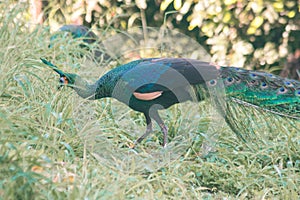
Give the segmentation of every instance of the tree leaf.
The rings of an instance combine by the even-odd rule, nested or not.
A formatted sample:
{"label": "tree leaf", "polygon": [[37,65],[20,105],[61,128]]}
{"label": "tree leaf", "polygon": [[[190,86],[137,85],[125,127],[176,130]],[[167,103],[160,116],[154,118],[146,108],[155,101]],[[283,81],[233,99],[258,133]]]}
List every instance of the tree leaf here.
{"label": "tree leaf", "polygon": [[180,0],[174,0],[174,7],[177,11],[178,10],[180,9],[182,5],[182,1]]}

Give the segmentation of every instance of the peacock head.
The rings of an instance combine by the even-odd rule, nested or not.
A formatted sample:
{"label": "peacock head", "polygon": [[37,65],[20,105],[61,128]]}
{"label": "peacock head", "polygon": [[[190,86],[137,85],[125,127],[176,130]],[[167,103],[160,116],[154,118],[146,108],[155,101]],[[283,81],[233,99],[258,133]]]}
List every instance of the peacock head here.
{"label": "peacock head", "polygon": [[67,86],[73,88],[75,87],[75,80],[76,82],[81,79],[80,78],[77,74],[70,73],[66,73],[58,69],[58,67],[53,64],[45,59],[41,58],[42,62],[52,68],[54,71],[60,75],[59,84],[59,88],[61,88],[63,86]]}
{"label": "peacock head", "polygon": [[67,86],[73,88],[75,87],[75,80],[76,80],[80,79],[78,78],[79,76],[75,74],[69,73],[65,73],[62,75],[60,75],[59,84],[59,88],[64,87],[62,86]]}

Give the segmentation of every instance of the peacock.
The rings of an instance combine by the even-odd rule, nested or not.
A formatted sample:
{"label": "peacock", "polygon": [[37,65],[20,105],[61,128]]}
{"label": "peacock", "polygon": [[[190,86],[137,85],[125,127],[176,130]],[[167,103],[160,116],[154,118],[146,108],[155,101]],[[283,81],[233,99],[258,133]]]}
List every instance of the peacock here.
{"label": "peacock", "polygon": [[168,142],[168,129],[158,113],[159,110],[166,109],[173,105],[187,101],[212,101],[215,105],[218,111],[224,116],[225,120],[231,129],[240,137],[244,138],[245,127],[250,126],[249,121],[240,120],[241,114],[250,119],[251,123],[258,123],[265,120],[271,115],[277,120],[290,123],[292,127],[298,129],[294,122],[300,120],[300,82],[289,79],[285,79],[275,75],[258,71],[253,71],[235,67],[230,67],[220,66],[210,63],[197,60],[181,58],[148,58],[136,60],[117,67],[109,71],[93,84],[89,83],[76,74],[63,72],[56,66],[45,59],[41,58],[42,62],[51,67],[54,71],[60,75],[59,82],[60,86],[67,86],[75,90],[79,96],[91,100],[99,99],[107,97],[112,97],[124,103],[134,110],[144,114],[147,126],[143,135],[136,140],[135,145],[139,143],[152,132],[152,119],[158,124],[163,134],[163,140],[162,145],[165,147]]}
{"label": "peacock", "polygon": [[82,39],[82,43],[80,44],[80,48],[84,48],[90,50],[91,50],[91,45],[96,44],[97,48],[93,50],[94,58],[98,60],[108,60],[112,58],[109,55],[103,51],[104,47],[103,43],[99,41],[99,39],[97,35],[87,27],[82,25],[64,25],[58,29],[60,30],[54,34],[50,37],[50,41],[49,48],[51,48],[55,46],[55,42],[58,38],[62,37],[63,38],[67,36],[69,33],[75,39]]}

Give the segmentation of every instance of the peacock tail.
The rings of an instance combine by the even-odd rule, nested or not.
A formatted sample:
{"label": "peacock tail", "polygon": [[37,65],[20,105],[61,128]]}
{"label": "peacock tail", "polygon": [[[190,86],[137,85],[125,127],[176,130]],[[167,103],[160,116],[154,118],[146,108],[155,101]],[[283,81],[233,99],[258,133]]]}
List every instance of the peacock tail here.
{"label": "peacock tail", "polygon": [[251,136],[256,136],[265,133],[267,134],[273,132],[277,133],[282,132],[288,133],[293,132],[300,132],[300,82],[293,80],[287,79],[268,73],[255,71],[251,71],[233,67],[222,67],[219,71],[218,78],[210,81],[207,83],[208,91],[209,89],[214,97],[214,103],[218,110],[223,116],[225,120],[232,130],[239,136],[244,139]]}

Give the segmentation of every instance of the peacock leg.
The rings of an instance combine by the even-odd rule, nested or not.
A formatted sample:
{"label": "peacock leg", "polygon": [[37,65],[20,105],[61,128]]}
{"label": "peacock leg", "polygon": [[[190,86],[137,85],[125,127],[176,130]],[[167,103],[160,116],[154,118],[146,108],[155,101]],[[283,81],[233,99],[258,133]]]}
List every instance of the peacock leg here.
{"label": "peacock leg", "polygon": [[168,142],[168,132],[167,128],[164,123],[158,125],[160,126],[163,133],[163,147],[167,147],[166,146]]}
{"label": "peacock leg", "polygon": [[152,131],[152,122],[150,116],[146,114],[144,114],[144,115],[146,119],[146,125],[147,123],[146,132],[140,137],[139,137],[135,143],[135,145],[139,143],[149,135]]}
{"label": "peacock leg", "polygon": [[168,142],[168,130],[166,126],[163,121],[159,115],[157,110],[155,110],[155,111],[151,113],[151,117],[155,120],[160,127],[162,132],[163,132],[163,147],[167,147],[166,146]]}

